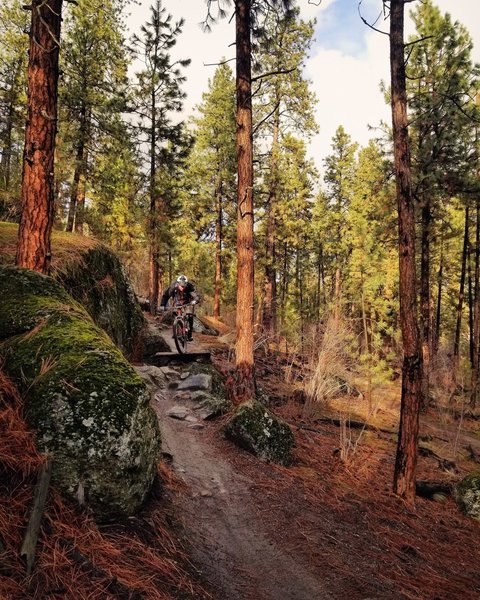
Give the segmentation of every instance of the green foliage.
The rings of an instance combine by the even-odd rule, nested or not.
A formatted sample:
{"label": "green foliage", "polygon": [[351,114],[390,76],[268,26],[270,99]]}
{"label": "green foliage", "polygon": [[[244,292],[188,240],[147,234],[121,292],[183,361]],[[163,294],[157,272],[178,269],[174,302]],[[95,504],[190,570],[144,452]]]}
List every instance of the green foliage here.
{"label": "green foliage", "polygon": [[80,0],[66,11],[60,66],[64,76],[60,79],[59,93],[60,123],[58,140],[59,156],[57,175],[69,181],[69,185],[59,188],[62,192],[61,202],[68,207],[68,230],[73,230],[73,226],[81,227],[86,217],[83,203],[79,206],[81,199],[91,195],[93,173],[97,167],[97,158],[106,152],[114,139],[118,141],[128,139],[124,125],[118,115],[126,110],[127,92],[127,73],[129,54],[125,46],[121,16],[124,7],[122,0],[108,0],[99,4],[96,0]]}
{"label": "green foliage", "polygon": [[30,14],[22,8],[22,3],[18,0],[7,0],[0,6],[0,218],[16,219],[19,213],[22,164],[22,154],[24,138],[24,127],[26,115],[26,67],[28,56],[28,37],[25,33],[30,19]]}
{"label": "green foliage", "polygon": [[310,87],[311,82],[304,77],[303,68],[312,42],[314,31],[314,22],[303,22],[299,17],[299,9],[297,8],[283,15],[271,10],[264,23],[256,54],[253,78],[261,82],[255,96],[255,111],[256,129],[263,138],[272,136],[274,127],[281,126],[281,132],[289,132],[309,138],[319,130],[314,117],[314,110],[317,99]]}
{"label": "green foliage", "polygon": [[86,217],[89,228],[93,235],[106,243],[115,250],[122,253],[131,253],[139,250],[144,242],[143,209],[139,192],[141,188],[141,175],[138,168],[137,156],[134,147],[129,142],[127,130],[124,126],[125,135],[124,140],[116,137],[107,139],[103,142],[92,169],[92,188],[91,195],[92,203]]}
{"label": "green foliage", "polygon": [[408,64],[408,80],[409,106],[412,124],[410,129],[413,145],[412,150],[413,164],[420,196],[426,193],[435,196],[442,196],[446,186],[451,191],[468,188],[473,183],[471,170],[479,156],[474,150],[478,135],[473,124],[480,119],[480,110],[474,99],[480,90],[479,67],[473,65],[471,57],[472,41],[465,27],[457,22],[452,22],[449,13],[443,15],[431,0],[425,0],[411,13],[416,29],[415,37],[424,40],[412,46]]}
{"label": "green foliage", "polygon": [[134,98],[136,119],[136,139],[140,153],[142,167],[145,174],[145,182],[144,191],[148,198],[148,218],[146,224],[146,233],[150,248],[150,260],[157,270],[168,271],[168,263],[171,259],[173,242],[175,236],[172,230],[173,221],[177,214],[178,183],[191,142],[182,122],[176,123],[172,122],[172,113],[181,111],[185,93],[180,89],[185,79],[181,70],[190,63],[189,59],[172,61],[170,52],[182,30],[184,19],[172,24],[172,17],[162,6],[161,1],[157,0],[150,8],[150,20],[142,26],[140,36],[133,36],[133,44],[136,55],[143,61],[145,68],[136,74],[137,84]]}
{"label": "green foliage", "polygon": [[[193,278],[200,282],[204,297],[213,297],[214,291],[215,261],[218,251],[221,259],[222,282],[220,286],[222,301],[228,296],[228,291],[235,283],[228,277],[236,240],[236,201],[235,96],[235,82],[229,65],[221,64],[210,81],[208,91],[203,94],[202,103],[196,107],[196,115],[192,120],[194,128],[194,142],[191,153],[187,161],[183,185],[181,215],[182,228],[176,233],[179,244],[178,261],[180,268],[190,273]],[[220,240],[220,247],[216,248],[215,241],[218,233]]]}

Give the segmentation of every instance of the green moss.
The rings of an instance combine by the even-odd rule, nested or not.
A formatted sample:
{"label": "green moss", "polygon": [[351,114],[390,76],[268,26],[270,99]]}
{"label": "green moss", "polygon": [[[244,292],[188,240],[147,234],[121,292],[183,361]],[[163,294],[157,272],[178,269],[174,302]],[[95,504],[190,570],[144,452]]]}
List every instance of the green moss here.
{"label": "green moss", "polygon": [[[52,236],[52,277],[59,281],[69,294],[85,308],[97,325],[104,329],[122,351],[128,356],[132,355],[145,323],[144,318],[128,278],[118,257],[105,246],[90,238],[74,234],[56,231]],[[2,258],[1,264],[14,264],[18,224],[0,223],[0,254]],[[4,334],[0,322],[0,332]]]}
{"label": "green moss", "polygon": [[270,412],[258,401],[251,401],[240,405],[233,416],[226,425],[224,429],[225,436],[241,447],[264,459],[269,460],[287,466],[291,463],[291,452],[294,442],[294,438],[289,426]]}
{"label": "green moss", "polygon": [[98,515],[116,513],[130,514],[138,507],[154,477],[160,444],[157,419],[149,405],[149,397],[145,384],[102,329],[98,328],[84,309],[66,294],[65,290],[55,281],[32,271],[0,267],[0,289],[12,295],[0,307],[0,322],[4,338],[0,345],[0,352],[7,372],[26,393],[25,408],[27,420],[35,430],[40,449],[54,455],[54,480],[71,497],[84,497]]}
{"label": "green moss", "polygon": [[480,520],[480,472],[472,473],[465,477],[454,489],[454,495],[457,502],[462,511],[467,515],[475,519]]}

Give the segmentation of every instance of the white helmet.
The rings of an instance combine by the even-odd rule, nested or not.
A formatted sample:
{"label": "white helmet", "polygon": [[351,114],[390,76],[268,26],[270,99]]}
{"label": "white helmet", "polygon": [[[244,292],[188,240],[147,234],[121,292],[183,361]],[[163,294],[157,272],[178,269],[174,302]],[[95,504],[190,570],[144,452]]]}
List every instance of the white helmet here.
{"label": "white helmet", "polygon": [[185,286],[187,284],[188,280],[186,276],[185,275],[179,275],[176,281],[179,285]]}

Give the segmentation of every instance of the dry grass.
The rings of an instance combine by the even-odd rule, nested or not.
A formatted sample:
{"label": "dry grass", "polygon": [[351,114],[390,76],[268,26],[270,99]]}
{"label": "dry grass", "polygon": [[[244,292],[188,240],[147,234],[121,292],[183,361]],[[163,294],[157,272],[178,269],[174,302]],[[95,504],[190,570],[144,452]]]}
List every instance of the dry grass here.
{"label": "dry grass", "polygon": [[307,398],[304,409],[304,418],[313,418],[322,411],[324,407],[331,399],[340,394],[343,383],[349,383],[352,377],[348,368],[350,363],[347,351],[349,332],[332,318],[328,321],[320,342],[317,354],[314,358],[312,372],[305,387]]}
{"label": "dry grass", "polygon": [[[56,276],[61,275],[65,275],[80,266],[84,265],[84,256],[85,252],[101,244],[92,238],[77,234],[58,231],[53,231],[52,236],[52,275]],[[0,222],[0,250],[1,264],[8,265],[13,265],[15,260],[18,230],[18,224],[12,223]]]}

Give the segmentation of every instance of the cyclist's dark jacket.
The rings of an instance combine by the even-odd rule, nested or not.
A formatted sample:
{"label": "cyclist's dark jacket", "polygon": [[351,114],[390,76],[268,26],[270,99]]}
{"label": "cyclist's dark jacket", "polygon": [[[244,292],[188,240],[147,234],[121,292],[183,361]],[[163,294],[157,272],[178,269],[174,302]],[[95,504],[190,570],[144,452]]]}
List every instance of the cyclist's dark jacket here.
{"label": "cyclist's dark jacket", "polygon": [[182,292],[180,291],[178,282],[174,281],[163,294],[161,302],[161,306],[166,307],[170,298],[173,298],[173,304],[177,306],[190,303],[191,301],[199,302],[200,298],[193,285],[191,282],[187,282]]}

